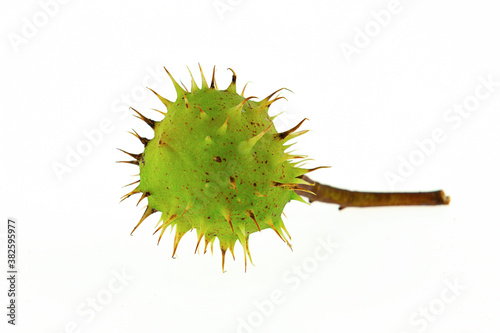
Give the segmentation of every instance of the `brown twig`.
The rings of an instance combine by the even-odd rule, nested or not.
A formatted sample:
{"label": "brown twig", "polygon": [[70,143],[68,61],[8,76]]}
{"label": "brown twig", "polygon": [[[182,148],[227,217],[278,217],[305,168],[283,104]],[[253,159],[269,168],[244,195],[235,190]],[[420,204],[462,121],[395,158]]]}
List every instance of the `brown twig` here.
{"label": "brown twig", "polygon": [[300,187],[306,190],[314,192],[316,195],[298,190],[295,192],[298,194],[309,199],[309,202],[320,201],[318,202],[332,203],[340,205],[339,210],[349,207],[366,207],[389,206],[414,205],[449,205],[450,199],[442,190],[430,192],[365,192],[351,191],[330,186],[319,183],[312,180],[306,176],[301,176],[304,180],[310,183],[314,183],[314,185],[307,185],[301,184]]}

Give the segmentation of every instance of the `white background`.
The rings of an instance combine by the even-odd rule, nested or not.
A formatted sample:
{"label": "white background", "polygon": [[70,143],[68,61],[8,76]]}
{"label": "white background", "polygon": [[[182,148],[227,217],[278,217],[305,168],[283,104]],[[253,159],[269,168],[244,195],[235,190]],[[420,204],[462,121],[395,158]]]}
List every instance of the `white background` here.
{"label": "white background", "polygon": [[[2,270],[6,270],[6,218],[15,218],[18,224],[18,326],[6,325],[7,283],[1,278],[1,327],[11,332],[275,332],[494,332],[500,328],[499,216],[498,212],[500,91],[499,85],[459,124],[444,118],[452,105],[472,100],[482,78],[500,82],[499,10],[489,1],[402,1],[392,7],[388,1],[226,1],[226,10],[216,9],[212,1],[76,1],[48,6],[49,18],[38,1],[3,2],[0,9],[2,58],[0,87],[2,111],[0,183]],[[137,197],[119,204],[119,198],[128,190],[120,187],[135,180],[136,167],[114,162],[125,157],[116,147],[140,153],[141,144],[126,132],[133,128],[151,138],[152,132],[126,109],[131,105],[158,121],[162,116],[150,109],[164,107],[151,93],[142,95],[145,77],[165,65],[177,80],[189,84],[188,65],[200,84],[198,62],[209,78],[214,64],[220,89],[230,82],[229,66],[238,73],[238,91],[250,80],[246,94],[262,97],[283,86],[294,91],[273,106],[272,113],[287,112],[276,119],[279,131],[290,128],[304,117],[311,119],[302,126],[311,131],[297,142],[297,151],[313,158],[309,166],[332,165],[331,169],[317,170],[311,177],[322,182],[354,190],[385,191],[422,191],[444,189],[451,198],[451,205],[441,207],[349,209],[339,212],[336,205],[291,203],[285,208],[287,227],[292,236],[293,252],[269,230],[253,235],[250,247],[254,263],[245,274],[242,247],[236,246],[236,261],[227,260],[225,273],[221,273],[221,253],[194,255],[195,233],[188,233],[180,243],[176,260],[171,258],[173,235],[166,234],[158,247],[152,234],[157,217],[150,217],[132,236],[128,235],[142,214],[144,204],[135,207]],[[112,126],[77,164],[58,178],[53,165],[66,164],[68,152],[86,144],[85,132],[96,132],[103,121]],[[425,156],[410,174],[391,187],[385,176],[389,171],[397,175],[400,162],[411,157]],[[424,156],[414,141],[428,139],[436,128],[442,128],[447,138]],[[176,94],[165,72],[145,83],[171,99]],[[396,8],[381,28],[373,13]],[[337,244],[330,254],[319,246],[330,240]],[[348,58],[342,50],[348,44],[358,50]],[[360,44],[359,30],[373,35]],[[126,274],[125,283],[115,279],[115,274]],[[277,304],[270,305],[275,294],[282,294]],[[294,266],[310,273],[293,273]]]}

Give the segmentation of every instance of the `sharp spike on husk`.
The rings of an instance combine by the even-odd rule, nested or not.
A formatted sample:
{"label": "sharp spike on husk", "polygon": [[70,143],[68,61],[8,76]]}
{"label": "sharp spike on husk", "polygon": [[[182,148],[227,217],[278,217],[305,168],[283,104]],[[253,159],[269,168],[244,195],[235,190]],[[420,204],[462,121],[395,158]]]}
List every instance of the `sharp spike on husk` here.
{"label": "sharp spike on husk", "polygon": [[140,187],[138,185],[135,189],[126,194],[122,196],[120,202],[121,202],[133,195],[138,193],[142,193],[141,192],[138,188]]}
{"label": "sharp spike on husk", "polygon": [[[290,240],[291,240],[291,237],[287,229],[286,228],[284,223],[281,223],[280,226],[282,230],[284,230]],[[283,215],[286,217],[286,216],[284,213]]]}
{"label": "sharp spike on husk", "polygon": [[221,247],[222,259],[222,271],[224,274],[225,270],[224,272],[225,260],[225,256],[227,249],[225,249]]}
{"label": "sharp spike on husk", "polygon": [[127,187],[129,186],[140,182],[140,179],[136,181],[123,186],[122,188]]}
{"label": "sharp spike on husk", "polygon": [[303,185],[314,186],[314,183],[311,183],[301,177],[303,175],[299,175],[294,178],[294,184]]}
{"label": "sharp spike on husk", "polygon": [[134,132],[127,132],[133,135],[139,139],[144,146],[148,145],[147,144],[150,140],[144,137],[141,137],[135,130],[131,130]]}
{"label": "sharp spike on husk", "polygon": [[138,154],[136,154],[130,153],[119,148],[116,149],[130,156],[136,160],[139,161],[141,159],[142,155],[142,153]]}
{"label": "sharp spike on husk", "polygon": [[[150,88],[146,88],[148,89],[154,93],[167,108],[167,110],[171,108],[173,104],[173,102],[163,97]],[[164,114],[163,112],[159,111],[157,111],[163,114]]]}
{"label": "sharp spike on husk", "polygon": [[226,133],[228,125],[228,121],[230,117],[228,116],[223,124],[217,131],[218,134],[220,135],[224,135]]}
{"label": "sharp spike on husk", "polygon": [[161,227],[157,229],[153,235],[159,230],[162,229],[161,234],[160,232],[159,238],[157,244],[158,246],[164,233],[166,229],[166,227],[164,228]]}
{"label": "sharp spike on husk", "polygon": [[[310,193],[315,195],[315,193],[300,187],[299,183],[287,183],[273,182],[273,185],[271,186],[277,187],[286,188],[290,190],[302,191],[305,192]],[[307,183],[307,185],[312,185],[308,183]],[[296,178],[297,180],[300,178]]]}
{"label": "sharp spike on husk", "polygon": [[257,142],[262,138],[267,131],[271,128],[272,124],[267,127],[267,128],[257,135],[247,140],[243,141],[239,144],[239,150],[240,152],[245,154],[249,154],[252,149]]}
{"label": "sharp spike on husk", "polygon": [[206,254],[207,249],[208,245],[210,242],[205,236],[205,245],[203,254]]}
{"label": "sharp spike on husk", "polygon": [[176,232],[174,240],[174,245],[172,257],[173,258],[175,257],[176,251],[179,243],[181,239],[184,235],[187,232],[179,229],[179,224],[177,224]]}
{"label": "sharp spike on husk", "polygon": [[157,244],[158,245],[167,227],[173,223],[177,218],[177,214],[173,214],[158,227],[153,234],[154,236],[160,229],[162,230],[159,236],[159,238]]}
{"label": "sharp spike on husk", "polygon": [[244,224],[239,224],[238,227],[236,234],[240,243],[242,246],[244,251],[245,263],[245,271],[246,273],[247,263],[247,256],[248,252],[247,241],[248,240],[245,226]]}
{"label": "sharp spike on husk", "polygon": [[142,193],[141,197],[137,203],[136,205],[137,207],[139,203],[145,198],[151,195],[151,193],[147,191],[146,191]]}
{"label": "sharp spike on husk", "polygon": [[304,118],[301,122],[292,128],[284,132],[279,133],[275,134],[275,138],[276,137],[280,140],[284,139],[299,128],[305,120],[308,120],[308,118]]}
{"label": "sharp spike on husk", "polygon": [[199,87],[198,87],[194,78],[189,68],[189,67],[186,68],[188,69],[191,79],[191,92],[194,92],[199,90]]}
{"label": "sharp spike on husk", "polygon": [[226,91],[233,92],[231,93],[236,93],[236,78],[237,80],[236,74],[234,70],[230,68],[227,69],[232,71],[232,79],[230,84],[226,89]]}
{"label": "sharp spike on husk", "polygon": [[213,243],[215,240],[215,236],[211,235],[205,235],[205,243],[204,254],[206,253],[208,245],[209,243],[211,246],[211,251],[213,255]]}
{"label": "sharp spike on husk", "polygon": [[143,215],[138,223],[133,229],[130,234],[131,236],[133,233],[146,218],[157,211],[149,206],[147,206],[145,211]]}
{"label": "sharp spike on husk", "polygon": [[277,97],[271,100],[264,104],[267,108],[269,106],[278,100],[283,99],[287,100],[288,101],[286,97],[282,96],[278,97]]}
{"label": "sharp spike on husk", "polygon": [[249,82],[250,84],[250,81],[246,83],[245,84],[240,95],[243,97],[244,97],[244,93],[248,84]]}
{"label": "sharp spike on husk", "polygon": [[158,112],[164,116],[166,115],[166,112],[164,112],[154,108],[151,109],[157,112]]}
{"label": "sharp spike on husk", "polygon": [[198,250],[198,248],[202,238],[203,238],[204,234],[200,232],[198,235],[198,238],[197,243],[195,248],[195,252],[194,253],[196,254]]}
{"label": "sharp spike on husk", "polygon": [[133,160],[129,161],[117,161],[117,163],[126,163],[135,165],[139,165],[139,162],[136,160]]}
{"label": "sharp spike on husk", "polygon": [[231,213],[229,209],[223,208],[222,210],[221,208],[221,213],[226,220],[229,224],[233,233],[234,233],[234,230],[233,225],[231,219]]}
{"label": "sharp spike on husk", "polygon": [[275,231],[282,241],[287,242],[278,231],[274,225],[274,224],[271,217],[269,217],[264,220],[264,223],[268,224],[271,228]]}
{"label": "sharp spike on husk", "polygon": [[284,140],[284,142],[286,142],[297,137],[307,133],[310,130],[301,130],[303,131],[299,131],[289,134]]}
{"label": "sharp spike on husk", "polygon": [[164,66],[164,68],[166,72],[169,76],[171,80],[174,85],[177,95],[177,99],[181,98],[185,92],[185,91],[176,81],[166,68]]}
{"label": "sharp spike on husk", "polygon": [[293,93],[291,90],[283,87],[275,91],[262,100],[257,103],[262,104],[267,104],[267,102],[269,102],[272,97],[273,96],[277,93],[283,90],[287,90]]}
{"label": "sharp spike on husk", "polygon": [[206,118],[207,114],[203,111],[201,107],[195,105],[195,107],[199,109],[200,111],[200,118],[202,119]]}
{"label": "sharp spike on husk", "polygon": [[310,158],[306,158],[301,160],[300,160],[296,162],[291,162],[290,164],[295,167],[300,167],[308,161],[309,161],[313,160]]}
{"label": "sharp spike on husk", "polygon": [[202,80],[202,89],[207,89],[208,87],[208,85],[203,72],[202,68],[200,64],[198,64],[199,66],[200,71]]}
{"label": "sharp spike on husk", "polygon": [[242,110],[244,106],[250,99],[255,98],[256,98],[255,96],[251,96],[246,98],[237,105],[228,110],[229,117],[230,116],[232,116],[237,117],[241,115]]}
{"label": "sharp spike on husk", "polygon": [[189,201],[186,206],[186,207],[184,211],[181,215],[182,218],[186,213],[186,212],[190,210],[193,205],[193,202],[191,201]]}
{"label": "sharp spike on husk", "polygon": [[281,115],[282,114],[286,112],[284,111],[281,112],[275,115],[270,117],[271,120],[274,121],[274,119]]}
{"label": "sharp spike on husk", "polygon": [[316,195],[316,193],[312,191],[308,190],[305,189],[299,186],[294,186],[296,187],[291,187],[288,189],[296,191],[309,193],[313,195]]}
{"label": "sharp spike on husk", "polygon": [[216,66],[213,67],[213,72],[210,88],[212,89],[216,88],[214,89],[218,89],[217,86],[215,78],[215,70]]}
{"label": "sharp spike on husk", "polygon": [[229,248],[232,256],[233,258],[233,260],[235,260],[234,249],[234,247],[235,243],[231,243]]}
{"label": "sharp spike on husk", "polygon": [[187,87],[186,87],[182,81],[180,81],[180,82],[182,86],[184,91],[187,92],[189,91]]}
{"label": "sharp spike on husk", "polygon": [[289,149],[291,147],[297,143],[298,142],[294,142],[294,143],[287,145],[283,145],[283,147],[285,151]]}
{"label": "sharp spike on husk", "polygon": [[254,266],[255,266],[253,262],[249,248],[249,235],[247,235],[246,238],[245,247],[246,245],[246,252],[248,255],[248,259],[249,257],[250,263]]}
{"label": "sharp spike on husk", "polygon": [[318,166],[320,167],[316,167],[311,169],[307,169],[307,173],[320,169],[325,168],[331,168],[331,166]]}
{"label": "sharp spike on husk", "polygon": [[129,108],[131,109],[137,113],[137,115],[133,115],[136,117],[142,120],[147,124],[153,129],[154,129],[156,122],[151,119],[147,118],[135,109],[131,107]]}
{"label": "sharp spike on husk", "polygon": [[310,205],[310,203],[308,202],[302,197],[295,192],[290,192],[290,200],[293,200],[298,201],[305,204]]}
{"label": "sharp spike on husk", "polygon": [[183,98],[185,103],[186,109],[189,109],[190,108],[190,104],[187,98],[185,93],[183,93]]}
{"label": "sharp spike on husk", "polygon": [[[276,230],[279,235],[286,243],[289,248],[293,251],[293,250],[292,246],[283,233],[284,225],[281,219],[279,220],[278,221]],[[286,231],[287,235],[288,233],[288,231]],[[289,237],[290,239],[290,237],[288,234]]]}
{"label": "sharp spike on husk", "polygon": [[[308,156],[306,155],[297,155],[292,153],[295,151],[289,151],[291,152],[287,152],[283,155],[277,160],[278,163],[282,163],[286,161],[289,161],[297,159],[307,159]],[[283,147],[287,147],[287,148],[289,147],[285,146]]]}
{"label": "sharp spike on husk", "polygon": [[260,227],[255,217],[255,215],[253,211],[251,210],[247,210],[246,212],[248,216],[252,219],[257,227],[259,232],[261,231]]}
{"label": "sharp spike on husk", "polygon": [[321,166],[319,167],[307,169],[305,168],[296,168],[295,177],[301,176],[307,173],[309,173],[319,169],[326,168],[331,168],[331,166]]}

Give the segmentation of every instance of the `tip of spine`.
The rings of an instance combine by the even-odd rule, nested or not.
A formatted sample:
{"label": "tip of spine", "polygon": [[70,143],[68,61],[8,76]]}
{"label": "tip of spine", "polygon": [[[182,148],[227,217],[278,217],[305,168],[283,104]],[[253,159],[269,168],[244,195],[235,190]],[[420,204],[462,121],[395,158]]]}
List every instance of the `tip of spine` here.
{"label": "tip of spine", "polygon": [[215,77],[215,70],[216,66],[213,67],[213,71],[212,78],[210,88],[213,89],[218,89]]}
{"label": "tip of spine", "polygon": [[169,76],[171,80],[174,85],[177,95],[177,99],[182,97],[185,92],[186,92],[176,81],[166,68],[164,66],[164,68],[166,72]]}
{"label": "tip of spine", "polygon": [[121,202],[133,195],[138,193],[142,193],[141,192],[138,188],[140,187],[138,185],[137,187],[128,193],[122,196],[120,202]]}
{"label": "tip of spine", "polygon": [[200,111],[200,118],[202,119],[206,118],[207,114],[204,112],[200,106],[195,105],[195,107],[199,109]]}
{"label": "tip of spine", "polygon": [[138,154],[135,154],[127,152],[119,148],[116,149],[130,156],[136,160],[137,161],[139,161],[141,159],[142,155],[142,153]]}
{"label": "tip of spine", "polygon": [[223,208],[222,210],[221,208],[221,213],[226,220],[230,226],[233,233],[234,233],[234,230],[231,218],[231,213],[229,209]]}
{"label": "tip of spine", "polygon": [[[156,95],[160,100],[167,108],[168,110],[173,104],[173,102],[163,97],[156,92],[152,89],[148,87],[147,89],[148,89]],[[165,114],[164,112],[158,111],[159,112],[163,114]]]}
{"label": "tip of spine", "polygon": [[270,124],[267,128],[257,135],[245,141],[242,141],[239,146],[239,151],[242,153],[246,154],[250,153],[250,152],[255,145],[264,135],[271,128],[272,124]]}
{"label": "tip of spine", "polygon": [[185,103],[186,109],[189,109],[190,108],[190,104],[187,98],[185,93],[183,93],[183,98]]}
{"label": "tip of spine", "polygon": [[227,249],[226,249],[222,247],[221,246],[222,260],[222,273],[225,273],[224,267],[225,265],[225,256]]}
{"label": "tip of spine", "polygon": [[308,118],[304,118],[304,119],[297,124],[297,125],[290,129],[284,132],[279,133],[275,134],[275,137],[280,140],[284,140],[286,138],[290,139],[306,133],[309,130],[303,131],[301,131],[293,134],[293,136],[292,137],[292,133],[296,131],[306,120],[310,120]]}
{"label": "tip of spine", "polygon": [[152,214],[158,211],[154,209],[149,206],[148,205],[143,215],[138,223],[133,229],[130,234],[131,235],[132,235],[134,231],[138,228],[143,221]]}
{"label": "tip of spine", "polygon": [[223,124],[217,131],[218,134],[220,135],[224,135],[226,133],[228,125],[228,121],[230,117],[231,116],[228,116]]}
{"label": "tip of spine", "polygon": [[166,112],[164,112],[154,108],[151,109],[157,112],[158,112],[164,116],[166,116]]}
{"label": "tip of spine", "polygon": [[151,193],[147,191],[146,191],[142,193],[141,197],[137,203],[136,205],[137,207],[139,203],[145,198],[151,195]]}
{"label": "tip of spine", "polygon": [[202,89],[208,89],[208,85],[203,72],[201,65],[198,63],[199,68],[200,70],[202,81]]}
{"label": "tip of spine", "polygon": [[247,82],[246,82],[244,86],[240,95],[243,97],[244,97],[244,95],[246,88],[249,82],[250,84],[251,81]]}
{"label": "tip of spine", "polygon": [[191,92],[195,92],[199,90],[199,87],[198,87],[194,78],[191,71],[190,70],[188,66],[186,66],[189,72],[191,79]]}
{"label": "tip of spine", "polygon": [[144,137],[141,137],[135,130],[131,130],[134,132],[127,132],[133,135],[140,140],[143,145],[147,145],[147,144],[150,140]]}
{"label": "tip of spine", "polygon": [[[275,94],[283,90],[286,90],[292,92],[292,91],[288,89],[283,87],[275,91],[262,100],[257,103],[260,103],[267,104]],[[272,100],[274,101],[278,100],[276,99]]]}
{"label": "tip of spine", "polygon": [[138,115],[133,115],[137,118],[142,120],[149,126],[153,129],[154,129],[156,122],[151,119],[147,118],[135,109],[131,107],[130,108]]}
{"label": "tip of spine", "polygon": [[200,232],[198,234],[198,238],[194,253],[196,254],[198,251],[199,245],[204,235],[204,233]]}
{"label": "tip of spine", "polygon": [[227,69],[232,71],[232,79],[230,84],[226,89],[226,91],[233,92],[231,93],[236,93],[236,82],[237,78],[236,74],[234,70],[230,68]]}
{"label": "tip of spine", "polygon": [[237,105],[233,107],[228,110],[228,113],[230,116],[237,117],[241,115],[243,108],[248,101],[253,98],[257,98],[255,96],[251,96],[246,98]]}
{"label": "tip of spine", "polygon": [[176,251],[179,243],[182,237],[183,237],[185,233],[186,232],[179,229],[179,224],[177,224],[176,232],[174,240],[174,247],[173,249],[172,258],[175,258]]}
{"label": "tip of spine", "polygon": [[261,230],[259,225],[255,217],[255,215],[253,211],[251,210],[247,210],[246,213],[254,222],[257,227],[258,231],[260,232]]}

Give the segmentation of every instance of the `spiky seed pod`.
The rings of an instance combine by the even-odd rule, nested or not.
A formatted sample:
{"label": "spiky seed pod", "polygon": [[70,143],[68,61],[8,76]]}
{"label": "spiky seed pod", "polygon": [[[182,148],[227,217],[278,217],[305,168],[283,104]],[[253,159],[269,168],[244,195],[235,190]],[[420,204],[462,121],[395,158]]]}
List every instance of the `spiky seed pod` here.
{"label": "spiky seed pod", "polygon": [[[140,169],[140,181],[137,187],[123,196],[123,200],[134,194],[142,193],[139,202],[147,197],[148,204],[142,217],[132,232],[152,213],[162,212],[154,233],[158,235],[158,244],[168,226],[176,228],[173,257],[180,240],[186,232],[195,228],[198,236],[195,254],[203,237],[205,241],[204,252],[218,239],[222,254],[222,268],[224,272],[225,254],[228,248],[234,257],[234,246],[237,241],[243,246],[246,271],[247,257],[251,260],[248,243],[250,234],[270,228],[291,247],[289,241],[290,237],[281,218],[284,207],[291,200],[305,201],[294,192],[301,189],[298,185],[304,182],[300,176],[315,169],[298,168],[299,163],[305,161],[304,156],[288,154],[286,142],[308,131],[296,131],[304,120],[288,131],[278,133],[268,113],[269,106],[281,97],[275,97],[281,88],[260,101],[253,101],[254,97],[244,97],[236,92],[236,75],[232,69],[232,81],[225,90],[218,90],[215,78],[215,66],[210,86],[208,85],[200,66],[202,84],[200,89],[192,77],[191,91],[181,87],[165,69],[172,80],[177,94],[176,101],[170,101],[153,91],[167,108],[167,112],[158,111],[166,116],[160,123],[150,120],[137,111],[136,117],[146,122],[154,131],[154,138],[147,139],[132,132],[145,146],[144,152],[138,154],[126,153],[134,159],[126,162],[138,165]],[[301,161],[292,163],[293,158]]]}

